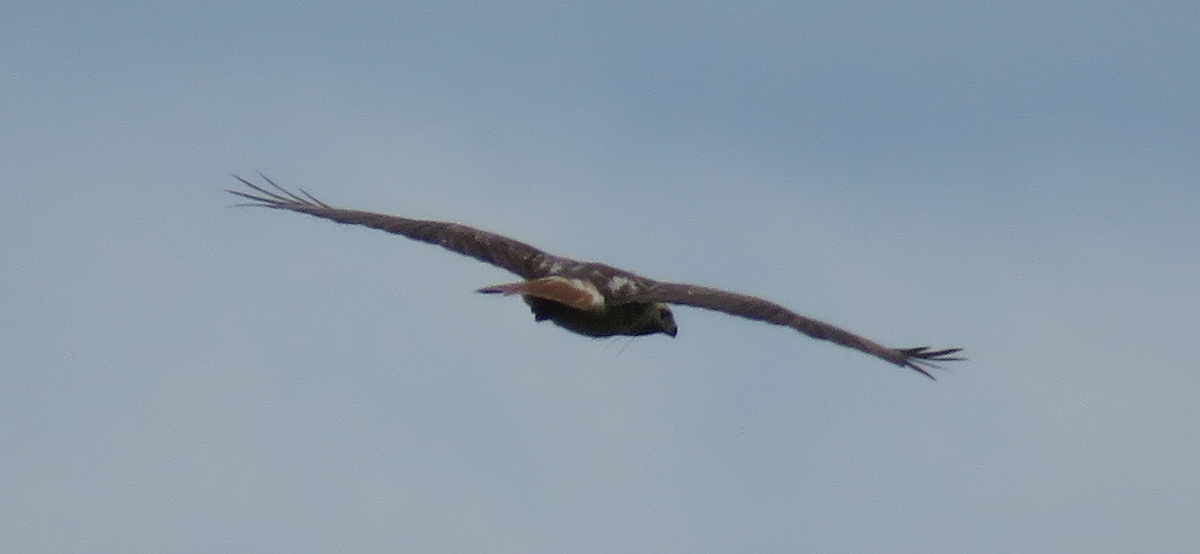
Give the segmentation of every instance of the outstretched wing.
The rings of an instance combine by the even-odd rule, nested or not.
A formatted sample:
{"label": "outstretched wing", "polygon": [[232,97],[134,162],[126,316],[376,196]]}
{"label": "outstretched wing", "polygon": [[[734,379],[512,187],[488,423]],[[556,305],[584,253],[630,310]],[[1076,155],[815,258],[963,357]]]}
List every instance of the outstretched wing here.
{"label": "outstretched wing", "polygon": [[790,327],[810,337],[828,341],[867,353],[897,365],[915,370],[930,378],[934,378],[929,370],[938,366],[933,362],[956,361],[965,359],[955,355],[962,350],[958,348],[933,350],[928,347],[903,348],[897,349],[888,347],[830,324],[803,316],[779,305],[756,297],[701,286],[673,283],[657,283],[652,287],[633,296],[630,300],[656,302],[685,305],[717,311],[754,320]]}
{"label": "outstretched wing", "polygon": [[256,185],[238,175],[233,176],[250,189],[250,192],[233,190],[226,191],[251,201],[245,205],[287,210],[303,213],[345,224],[360,225],[404,236],[419,241],[440,246],[447,249],[505,269],[528,280],[548,275],[547,269],[560,259],[525,243],[496,234],[454,223],[420,220],[356,210],[337,208],[318,200],[301,189],[298,194],[286,190],[266,176],[262,176],[273,190]]}

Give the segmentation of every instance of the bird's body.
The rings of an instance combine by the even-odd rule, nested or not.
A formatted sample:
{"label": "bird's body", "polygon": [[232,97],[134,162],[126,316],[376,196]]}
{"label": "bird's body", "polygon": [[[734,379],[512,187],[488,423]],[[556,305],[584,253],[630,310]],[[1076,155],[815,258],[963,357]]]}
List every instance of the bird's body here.
{"label": "bird's body", "polygon": [[605,337],[621,335],[638,336],[661,333],[674,337],[677,331],[670,308],[662,302],[647,302],[617,299],[614,285],[619,285],[631,293],[637,290],[639,282],[645,282],[644,278],[600,264],[573,264],[577,271],[573,273],[554,275],[514,283],[481,288],[478,292],[522,295],[538,322],[548,320],[561,327],[581,335],[593,337]]}
{"label": "bird's body", "polygon": [[793,328],[806,335],[865,352],[902,367],[910,368],[932,378],[928,370],[936,361],[959,361],[958,348],[935,350],[923,347],[892,349],[835,326],[802,316],[777,304],[759,298],[701,286],[658,281],[600,263],[584,262],[548,254],[526,243],[456,223],[421,220],[330,206],[301,190],[302,196],[289,192],[268,179],[272,191],[236,177],[254,192],[228,191],[255,203],[249,205],[290,210],[342,223],[367,226],[439,246],[508,270],[524,279],[518,282],[481,288],[478,292],[522,296],[538,321],[548,320],[567,330],[590,337],[639,336],[660,333],[675,337],[677,329],[669,304],[688,305]]}

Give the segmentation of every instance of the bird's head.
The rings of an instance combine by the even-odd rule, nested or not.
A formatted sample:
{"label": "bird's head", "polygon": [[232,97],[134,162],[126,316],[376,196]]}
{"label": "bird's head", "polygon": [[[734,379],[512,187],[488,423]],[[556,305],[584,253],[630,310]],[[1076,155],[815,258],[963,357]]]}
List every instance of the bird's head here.
{"label": "bird's head", "polygon": [[649,315],[652,317],[658,331],[673,338],[677,335],[677,327],[673,317],[672,311],[668,305],[664,303],[657,303],[652,306]]}

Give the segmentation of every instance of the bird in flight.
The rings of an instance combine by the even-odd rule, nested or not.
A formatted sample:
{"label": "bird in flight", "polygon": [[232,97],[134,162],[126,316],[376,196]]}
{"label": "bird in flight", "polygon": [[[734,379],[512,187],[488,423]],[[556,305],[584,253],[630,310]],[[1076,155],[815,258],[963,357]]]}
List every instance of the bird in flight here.
{"label": "bird in flight", "polygon": [[929,347],[891,348],[838,327],[802,315],[764,299],[703,286],[659,281],[600,263],[585,262],[552,255],[523,242],[456,223],[428,221],[331,206],[300,189],[297,195],[262,175],[267,184],[259,186],[237,175],[233,176],[250,189],[226,191],[249,201],[246,205],[299,212],[345,224],[365,226],[442,247],[510,271],[521,277],[522,281],[479,288],[480,293],[522,296],[538,322],[547,320],[574,333],[590,337],[639,336],[660,333],[675,337],[678,330],[669,304],[692,306],[791,328],[807,336],[864,352],[933,379],[930,369],[938,367],[935,362],[961,361],[960,348],[934,349]]}

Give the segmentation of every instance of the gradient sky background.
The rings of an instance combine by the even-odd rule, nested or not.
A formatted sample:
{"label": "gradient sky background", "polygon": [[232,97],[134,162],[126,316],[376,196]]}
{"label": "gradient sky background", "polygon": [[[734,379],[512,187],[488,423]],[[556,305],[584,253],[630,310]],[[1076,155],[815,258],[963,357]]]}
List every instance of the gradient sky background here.
{"label": "gradient sky background", "polygon": [[[1194,2],[837,2],[345,2],[327,5],[268,2],[6,2],[0,16],[0,551],[25,553],[590,552],[1196,552],[1200,545],[1200,8]],[[534,321],[522,303],[470,292],[512,278],[501,270],[390,235],[274,211],[232,208],[231,174],[258,171],[341,206],[463,222],[514,236],[559,254],[607,262],[648,275],[758,294],[893,345],[965,346],[971,358],[929,380],[857,353],[760,324],[681,307],[679,338],[589,340]]]}

